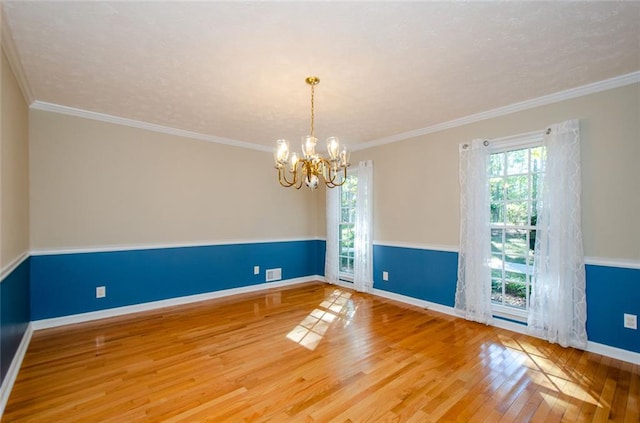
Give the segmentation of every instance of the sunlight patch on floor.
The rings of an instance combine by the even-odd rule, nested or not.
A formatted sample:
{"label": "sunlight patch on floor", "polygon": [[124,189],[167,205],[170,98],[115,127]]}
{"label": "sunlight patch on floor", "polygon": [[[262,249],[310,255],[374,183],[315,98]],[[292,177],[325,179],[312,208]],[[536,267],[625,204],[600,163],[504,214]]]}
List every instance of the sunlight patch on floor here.
{"label": "sunlight patch on floor", "polygon": [[492,353],[487,355],[487,359],[496,363],[490,366],[500,371],[504,370],[504,357],[500,358],[500,354],[497,354],[495,348],[502,349],[506,352],[522,366],[527,368],[528,377],[536,384],[552,392],[557,392],[557,396],[550,394],[543,394],[543,398],[550,404],[556,401],[562,401],[560,395],[577,399],[578,401],[602,407],[601,402],[583,388],[582,380],[577,379],[573,374],[574,369],[568,368],[563,364],[559,364],[530,344],[524,345],[516,339],[508,337],[500,337],[503,345],[493,344],[486,349]]}
{"label": "sunlight patch on floor", "polygon": [[338,289],[334,289],[329,296],[322,301],[317,308],[310,313],[293,329],[286,336],[288,339],[312,351],[316,348],[333,322],[340,320],[350,322],[355,312],[352,301],[350,299],[351,293]]}

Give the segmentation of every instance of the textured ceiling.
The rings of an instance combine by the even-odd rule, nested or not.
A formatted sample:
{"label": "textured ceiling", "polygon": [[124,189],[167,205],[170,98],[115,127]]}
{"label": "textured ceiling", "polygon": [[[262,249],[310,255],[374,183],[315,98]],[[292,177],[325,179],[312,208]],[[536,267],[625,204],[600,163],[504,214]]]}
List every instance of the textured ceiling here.
{"label": "textured ceiling", "polygon": [[600,2],[346,2],[67,2],[3,1],[4,22],[7,26],[32,96],[35,100],[266,146],[283,137],[296,143],[309,128],[309,89],[303,79],[316,74],[322,79],[316,90],[316,134],[320,139],[334,135],[350,145],[368,142],[640,70],[640,3]]}

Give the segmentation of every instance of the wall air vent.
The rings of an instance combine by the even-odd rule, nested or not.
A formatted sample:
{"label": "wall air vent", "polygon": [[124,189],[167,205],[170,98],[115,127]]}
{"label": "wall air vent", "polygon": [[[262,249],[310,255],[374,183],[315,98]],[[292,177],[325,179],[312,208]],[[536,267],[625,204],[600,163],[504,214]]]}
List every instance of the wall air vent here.
{"label": "wall air vent", "polygon": [[277,268],[273,269],[267,269],[266,272],[266,282],[280,280],[282,279],[282,269],[280,268]]}

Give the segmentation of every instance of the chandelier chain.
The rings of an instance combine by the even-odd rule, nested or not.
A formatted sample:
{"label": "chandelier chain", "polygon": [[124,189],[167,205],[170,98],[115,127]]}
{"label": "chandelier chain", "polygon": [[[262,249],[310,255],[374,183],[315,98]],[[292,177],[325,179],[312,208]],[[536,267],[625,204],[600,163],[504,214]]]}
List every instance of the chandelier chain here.
{"label": "chandelier chain", "polygon": [[315,85],[311,85],[311,115],[310,130],[310,134],[313,138],[314,134],[314,111],[315,113],[314,104],[314,91]]}

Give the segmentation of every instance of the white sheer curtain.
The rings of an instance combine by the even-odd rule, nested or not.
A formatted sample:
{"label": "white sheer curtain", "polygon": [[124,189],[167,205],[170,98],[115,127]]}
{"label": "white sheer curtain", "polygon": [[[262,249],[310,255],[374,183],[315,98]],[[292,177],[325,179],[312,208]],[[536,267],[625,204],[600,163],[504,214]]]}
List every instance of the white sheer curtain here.
{"label": "white sheer curtain", "polygon": [[334,284],[338,282],[339,274],[339,256],[338,252],[339,248],[339,224],[340,202],[340,189],[336,188],[331,189],[327,187],[326,192],[326,243],[325,266],[325,278],[327,282]]}
{"label": "white sheer curtain", "polygon": [[459,155],[459,177],[461,194],[460,207],[460,248],[458,258],[458,275],[455,299],[455,311],[467,319],[487,324],[492,322],[491,293],[490,252],[490,204],[488,176],[489,160],[489,147],[487,141],[479,140],[473,140],[471,144],[464,144],[460,146]]}
{"label": "white sheer curtain", "polygon": [[367,292],[371,292],[373,288],[372,235],[372,204],[373,182],[373,163],[370,161],[360,161],[357,176],[358,180],[357,184],[355,228],[354,247],[355,245],[354,262],[354,288],[359,291]]}
{"label": "white sheer curtain", "polygon": [[585,348],[587,344],[586,319],[585,273],[581,227],[581,200],[580,141],[578,120],[571,120],[550,126],[542,142],[546,149],[546,159],[541,185],[538,190],[537,226],[534,267],[535,280],[532,289],[528,319],[528,325],[530,333],[566,347],[570,346]]}

